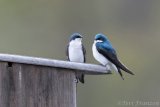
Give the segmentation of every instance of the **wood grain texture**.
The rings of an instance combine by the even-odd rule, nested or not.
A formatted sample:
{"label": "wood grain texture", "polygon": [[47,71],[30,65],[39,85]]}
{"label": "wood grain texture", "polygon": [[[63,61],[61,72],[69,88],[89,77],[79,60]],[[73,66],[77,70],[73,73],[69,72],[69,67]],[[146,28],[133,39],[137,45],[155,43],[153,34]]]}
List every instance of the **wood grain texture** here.
{"label": "wood grain texture", "polygon": [[0,107],[76,107],[76,90],[75,75],[73,71],[65,69],[47,67],[31,65],[21,64],[12,64],[12,67],[8,68],[8,64],[6,63],[1,62],[0,65]]}
{"label": "wood grain texture", "polygon": [[85,74],[110,74],[110,71],[104,67],[99,65],[91,64],[78,63],[58,60],[49,59],[33,57],[14,55],[4,54],[0,54],[0,107],[76,107],[76,92],[75,73],[78,72],[82,72]]}
{"label": "wood grain texture", "polygon": [[85,74],[110,74],[110,71],[105,67],[99,65],[82,63],[78,63],[66,61],[57,60],[49,59],[42,58],[32,57],[24,56],[16,55],[4,54],[0,54],[0,61],[10,62],[21,63],[28,64],[37,65],[48,66],[52,67],[61,68],[71,69],[76,71],[83,72]]}
{"label": "wood grain texture", "polygon": [[10,84],[10,80],[9,77],[10,79],[9,75],[10,77],[9,72],[7,69],[7,63],[0,63],[0,107],[9,107],[9,103],[7,102],[10,100],[10,96],[9,98],[11,90]]}

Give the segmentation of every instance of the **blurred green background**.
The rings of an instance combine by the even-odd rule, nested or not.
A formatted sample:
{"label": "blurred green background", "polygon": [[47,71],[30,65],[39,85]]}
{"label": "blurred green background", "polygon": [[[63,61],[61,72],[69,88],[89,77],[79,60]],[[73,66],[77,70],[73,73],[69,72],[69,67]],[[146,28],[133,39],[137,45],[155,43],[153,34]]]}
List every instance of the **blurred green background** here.
{"label": "blurred green background", "polygon": [[[113,75],[93,76],[87,75],[85,78],[86,84],[78,84],[78,93],[77,98],[78,107],[117,107],[132,106],[124,104],[124,100],[126,103],[139,101],[144,102],[160,102],[160,73],[159,69],[160,65],[159,61],[160,59],[160,0],[0,0],[0,52],[3,53],[17,54],[31,56],[50,58],[62,60],[66,60],[65,51],[65,47],[68,42],[68,39],[72,33],[77,32],[81,33],[84,37],[84,44],[87,50],[87,63],[97,63],[92,56],[92,52],[91,48],[95,34],[100,32],[106,34],[116,49],[119,57],[122,62],[137,75],[133,76],[123,73],[126,79],[123,81],[118,74],[114,73]],[[142,104],[137,107],[146,107]],[[155,105],[147,107],[155,107]]]}

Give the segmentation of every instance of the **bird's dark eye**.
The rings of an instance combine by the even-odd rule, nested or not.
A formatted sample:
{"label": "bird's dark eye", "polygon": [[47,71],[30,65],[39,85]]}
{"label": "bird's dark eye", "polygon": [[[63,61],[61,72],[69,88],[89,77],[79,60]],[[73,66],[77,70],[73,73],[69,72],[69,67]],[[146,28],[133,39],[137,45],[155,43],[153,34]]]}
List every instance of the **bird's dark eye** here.
{"label": "bird's dark eye", "polygon": [[71,40],[74,40],[78,38],[82,38],[81,37],[77,35],[78,36],[76,36]]}
{"label": "bird's dark eye", "polygon": [[76,38],[82,38],[82,37],[78,35],[76,36],[74,37]]}
{"label": "bird's dark eye", "polygon": [[101,38],[97,38],[96,40],[101,40]]}
{"label": "bird's dark eye", "polygon": [[77,38],[82,38],[78,36]]}

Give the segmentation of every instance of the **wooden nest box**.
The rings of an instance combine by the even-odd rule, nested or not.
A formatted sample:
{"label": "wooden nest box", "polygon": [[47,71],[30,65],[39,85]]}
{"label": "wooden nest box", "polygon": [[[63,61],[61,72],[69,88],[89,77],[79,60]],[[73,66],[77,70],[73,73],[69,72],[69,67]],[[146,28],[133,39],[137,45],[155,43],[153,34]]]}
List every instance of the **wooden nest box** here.
{"label": "wooden nest box", "polygon": [[40,58],[23,56],[15,55],[4,54],[0,54],[0,107],[76,107],[76,91],[75,72],[82,72],[86,74],[106,74],[110,73],[110,72],[106,70],[106,68],[99,65],[90,64],[78,63],[56,60]]}

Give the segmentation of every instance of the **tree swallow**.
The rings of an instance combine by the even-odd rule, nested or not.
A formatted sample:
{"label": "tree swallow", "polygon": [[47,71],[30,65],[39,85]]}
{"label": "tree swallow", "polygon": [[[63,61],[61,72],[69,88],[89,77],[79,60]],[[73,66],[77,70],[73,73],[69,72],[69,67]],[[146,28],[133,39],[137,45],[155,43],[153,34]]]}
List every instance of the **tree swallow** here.
{"label": "tree swallow", "polygon": [[94,42],[92,46],[92,50],[94,58],[104,66],[106,66],[109,70],[113,69],[115,71],[119,73],[123,80],[124,80],[123,76],[121,72],[121,70],[123,70],[128,73],[132,75],[135,75],[132,72],[119,61],[115,50],[112,46],[107,37],[103,34],[97,34],[95,37],[95,38]]}
{"label": "tree swallow", "polygon": [[[82,43],[82,37],[79,33],[75,33],[73,34],[72,34],[70,38],[69,43],[67,46],[67,50],[66,51],[67,57],[69,61],[76,62],[85,63],[86,59],[85,58],[86,51]],[[78,79],[81,83],[84,83],[84,74],[82,73],[76,73],[76,78],[78,83]]]}

